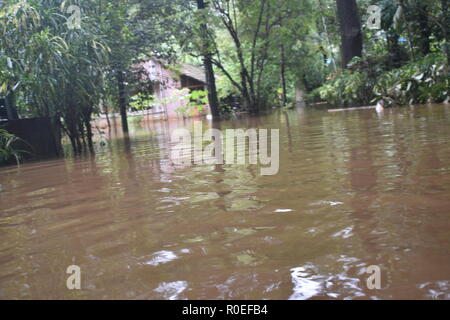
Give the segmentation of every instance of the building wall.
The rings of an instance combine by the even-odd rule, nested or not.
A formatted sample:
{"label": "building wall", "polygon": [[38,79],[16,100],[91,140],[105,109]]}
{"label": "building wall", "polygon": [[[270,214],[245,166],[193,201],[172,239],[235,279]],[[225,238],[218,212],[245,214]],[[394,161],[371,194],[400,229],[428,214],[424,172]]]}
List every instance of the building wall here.
{"label": "building wall", "polygon": [[[179,118],[182,114],[177,113],[176,110],[187,105],[189,100],[180,98],[183,96],[179,92],[182,88],[180,77],[173,71],[166,69],[160,62],[153,60],[149,60],[143,64],[143,68],[147,71],[149,79],[158,83],[155,87],[155,95],[158,100],[164,101],[162,104],[155,106],[155,112],[161,112],[166,111],[169,119]],[[204,114],[209,114],[209,108],[206,108]]]}

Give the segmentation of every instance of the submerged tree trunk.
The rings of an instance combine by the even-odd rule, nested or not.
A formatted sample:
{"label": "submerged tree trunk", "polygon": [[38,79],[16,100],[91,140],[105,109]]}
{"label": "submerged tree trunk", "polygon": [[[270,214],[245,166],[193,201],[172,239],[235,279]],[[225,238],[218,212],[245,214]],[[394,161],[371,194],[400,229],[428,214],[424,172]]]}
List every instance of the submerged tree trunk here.
{"label": "submerged tree trunk", "polygon": [[78,128],[77,123],[74,122],[73,119],[65,118],[66,126],[67,124],[66,132],[71,142],[72,147],[75,155],[81,154],[82,150],[82,144],[80,140],[80,135],[78,131]]}
{"label": "submerged tree trunk", "polygon": [[62,134],[62,126],[60,118],[56,116],[55,116],[51,118],[52,130],[52,132],[54,137],[56,154],[59,156],[64,155],[61,142]]}
{"label": "submerged tree trunk", "polygon": [[69,108],[69,112],[64,115],[64,120],[66,128],[66,132],[69,137],[75,155],[76,154],[81,154],[82,150],[82,144],[80,138],[80,134],[79,127],[78,118],[74,111],[77,109],[74,105],[70,105]]}
{"label": "submerged tree trunk", "polygon": [[104,105],[104,113],[107,121],[108,129],[109,134],[111,130],[111,125],[109,117],[109,109],[107,105],[105,103]]}
{"label": "submerged tree trunk", "polygon": [[90,152],[94,153],[93,139],[93,135],[91,121],[91,117],[93,110],[92,106],[88,108],[85,108],[84,112],[83,110],[83,123],[86,130],[87,145]]}
{"label": "submerged tree trunk", "polygon": [[82,151],[85,151],[87,147],[86,137],[84,127],[84,120],[82,119],[81,118],[78,124],[78,129],[80,133],[82,145]]}
{"label": "submerged tree trunk", "polygon": [[[220,117],[220,110],[219,101],[217,96],[217,92],[214,71],[212,61],[212,55],[210,51],[208,37],[208,31],[206,23],[202,23],[200,27],[201,29],[203,41],[203,59],[206,79],[208,91],[208,99],[211,112],[213,119],[216,119]],[[206,8],[204,0],[197,0],[197,6],[199,10],[205,9]]]}
{"label": "submerged tree trunk", "polygon": [[347,65],[353,57],[362,57],[362,51],[363,39],[362,35],[360,18],[357,5],[355,0],[336,0],[341,33],[341,42],[342,64],[343,68],[347,68]]}
{"label": "submerged tree trunk", "polygon": [[295,106],[298,107],[304,107],[305,105],[304,94],[304,90],[300,88],[296,88],[295,91]]}
{"label": "submerged tree trunk", "polygon": [[84,119],[84,124],[86,128],[87,141],[89,150],[92,153],[94,153],[93,139],[91,138],[93,137],[92,128],[90,121],[90,116]]}
{"label": "submerged tree trunk", "polygon": [[207,54],[204,59],[204,64],[207,84],[208,92],[208,99],[212,117],[216,119],[220,117],[220,106],[217,94],[216,82],[213,67],[211,60],[211,55]]}
{"label": "submerged tree trunk", "polygon": [[117,72],[117,80],[119,96],[119,106],[121,117],[122,124],[122,128],[124,133],[128,133],[129,131],[127,117],[127,103],[125,87],[124,78],[124,74],[123,72],[120,68]]}

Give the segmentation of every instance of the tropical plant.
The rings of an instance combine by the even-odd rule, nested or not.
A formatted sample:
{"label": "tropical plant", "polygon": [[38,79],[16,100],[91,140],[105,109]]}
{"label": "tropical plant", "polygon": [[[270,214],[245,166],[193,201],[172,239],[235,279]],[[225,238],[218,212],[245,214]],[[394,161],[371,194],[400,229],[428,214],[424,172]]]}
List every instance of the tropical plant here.
{"label": "tropical plant", "polygon": [[432,53],[414,62],[407,64],[400,68],[382,74],[378,79],[377,83],[374,88],[374,92],[376,99],[383,98],[392,103],[403,105],[417,103],[442,102],[448,99],[450,91],[450,75],[445,55],[441,53]]}
{"label": "tropical plant", "polygon": [[13,158],[18,165],[20,163],[21,155],[24,151],[17,149],[17,143],[21,140],[16,136],[3,129],[0,129],[0,165],[9,163]]}
{"label": "tropical plant", "polygon": [[350,69],[336,74],[329,79],[319,90],[321,98],[334,105],[362,105],[384,99],[391,104],[406,105],[415,103],[442,102],[448,99],[450,88],[448,67],[445,54],[441,53],[433,53],[396,69],[386,70],[387,65],[383,62],[380,64],[373,60],[369,64],[367,60],[355,58],[350,65]]}

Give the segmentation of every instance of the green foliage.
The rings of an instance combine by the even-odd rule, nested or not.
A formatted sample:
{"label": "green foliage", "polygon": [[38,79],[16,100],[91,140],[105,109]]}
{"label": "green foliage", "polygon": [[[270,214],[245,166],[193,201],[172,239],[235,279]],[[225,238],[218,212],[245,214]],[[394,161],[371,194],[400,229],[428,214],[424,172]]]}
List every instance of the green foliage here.
{"label": "green foliage", "polygon": [[[289,101],[294,99],[296,89],[303,89],[309,101],[316,101],[319,96],[333,104],[344,105],[368,104],[374,99],[384,98],[399,104],[446,100],[448,96],[448,67],[450,51],[448,0],[358,0],[364,35],[364,58],[355,58],[347,70],[338,71],[341,41],[335,0],[260,0],[206,1],[207,9],[197,10],[197,1],[175,0],[119,0],[113,1],[75,0],[35,1],[12,0],[0,2],[0,95],[14,98],[21,116],[48,116],[65,130],[75,145],[89,135],[91,115],[99,112],[98,106],[101,101],[119,101],[118,87],[127,87],[121,91],[121,106],[131,95],[130,104],[133,109],[140,110],[158,102],[152,97],[154,84],[134,69],[150,55],[174,61],[177,56],[198,61],[208,52],[215,67],[219,96],[233,108],[254,110],[281,104],[278,88],[283,88]],[[207,94],[176,92],[161,103],[167,103],[171,100],[189,99],[188,105],[178,110],[181,114],[189,114],[204,108]],[[382,7],[381,30],[371,30],[363,25],[367,18],[366,7],[374,4]],[[71,3],[81,8],[81,29],[68,28],[69,17],[66,10]]]}
{"label": "green foliage", "polygon": [[[200,11],[195,9],[186,17],[186,31],[177,35],[184,53],[198,57],[206,50],[212,53],[212,61],[219,77],[217,81],[219,97],[223,100],[234,100],[238,96],[242,108],[254,111],[280,104],[276,88],[283,87],[283,77],[286,81],[286,93],[289,99],[294,96],[296,87],[311,89],[321,85],[326,73],[323,56],[317,54],[326,37],[319,36],[315,23],[321,16],[314,10],[315,0],[287,0],[283,1],[273,0],[248,1],[244,0],[228,1],[213,0],[208,2],[208,8]],[[202,22],[207,23],[209,32],[205,35],[199,27]],[[327,16],[332,15],[332,8],[327,8]]]}
{"label": "green foliage", "polygon": [[320,88],[318,90],[322,99],[333,105],[359,105],[367,103],[370,97],[369,93],[371,89],[371,82],[366,72],[346,70],[337,74]]}
{"label": "green foliage", "polygon": [[319,87],[309,92],[305,95],[305,101],[308,103],[314,103],[318,102],[322,100],[321,93],[321,89],[322,91],[323,87]]}
{"label": "green foliage", "polygon": [[[90,130],[90,118],[101,98],[105,66],[108,59],[109,49],[101,37],[98,26],[90,15],[83,15],[80,28],[69,28],[67,23],[68,19],[63,13],[70,4],[66,1],[11,1],[4,5],[0,19],[0,51],[10,61],[8,73],[3,72],[1,76],[2,86],[9,94],[14,94],[22,107],[21,114],[51,118],[56,127],[62,127],[69,136],[74,147],[79,152],[81,147],[80,139]],[[84,13],[90,13],[92,2],[84,1]]]}
{"label": "green foliage", "polygon": [[450,86],[448,68],[444,53],[432,53],[414,62],[411,62],[399,68],[387,71],[380,67],[380,63],[373,61],[356,58],[353,61],[349,70],[342,71],[332,76],[319,90],[321,98],[334,105],[363,105],[383,99],[392,104],[406,105],[415,103],[442,102],[448,99]]}
{"label": "green foliage", "polygon": [[414,62],[412,62],[400,68],[381,74],[374,88],[374,93],[377,98],[384,98],[393,103],[404,105],[417,103],[438,102],[442,102],[448,100],[450,88],[450,75],[444,54],[440,53],[432,53]]}
{"label": "green foliage", "polygon": [[17,149],[16,146],[17,142],[21,140],[14,135],[3,129],[0,129],[0,165],[9,163],[13,159],[19,164],[23,151]]}
{"label": "green foliage", "polygon": [[152,95],[150,95],[142,93],[139,93],[130,98],[130,106],[131,106],[133,110],[145,110],[150,108],[154,105],[155,97]]}
{"label": "green foliage", "polygon": [[[133,68],[143,55],[155,52],[162,54],[170,51],[171,35],[176,29],[177,24],[169,18],[180,8],[177,0],[171,1],[169,5],[165,0],[154,0],[146,2],[135,0],[118,0],[113,2],[89,0],[69,0],[39,1],[12,0],[0,3],[0,95],[14,96],[20,116],[31,116],[48,117],[52,119],[56,128],[61,128],[69,137],[76,152],[80,152],[85,145],[85,137],[92,146],[91,115],[99,112],[99,102],[118,97],[118,89],[116,76],[120,70],[125,74],[134,74]],[[71,14],[66,12],[70,5],[77,5],[81,10],[79,27],[69,28]],[[132,86],[126,93],[136,94],[141,91],[142,86]],[[142,78],[138,79],[129,77],[124,82],[141,82]]]}
{"label": "green foliage", "polygon": [[181,107],[176,110],[176,112],[185,115],[193,115],[197,112],[202,112],[205,108],[205,107],[208,102],[208,91],[206,90],[194,90],[189,93],[181,97],[182,100],[189,100],[189,103],[185,106]]}

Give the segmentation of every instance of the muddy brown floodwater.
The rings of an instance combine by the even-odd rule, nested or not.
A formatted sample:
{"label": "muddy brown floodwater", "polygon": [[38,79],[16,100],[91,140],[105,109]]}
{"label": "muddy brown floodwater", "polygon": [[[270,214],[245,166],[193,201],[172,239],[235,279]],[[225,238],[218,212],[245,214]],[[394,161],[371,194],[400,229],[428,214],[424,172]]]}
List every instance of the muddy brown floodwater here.
{"label": "muddy brown floodwater", "polygon": [[[325,110],[294,110],[253,118],[243,118],[219,123],[221,128],[280,128],[280,170],[276,176],[260,176],[257,166],[239,165],[174,167],[169,159],[171,131],[182,123],[131,120],[132,133],[129,140],[117,137],[105,145],[96,142],[96,157],[67,158],[0,168],[0,298],[71,299],[424,299],[450,299],[450,104],[399,108],[377,115],[374,110],[365,110],[329,113]],[[81,290],[68,290],[66,268],[73,263],[81,268]],[[381,271],[381,289],[368,290],[366,267],[378,265]]]}

